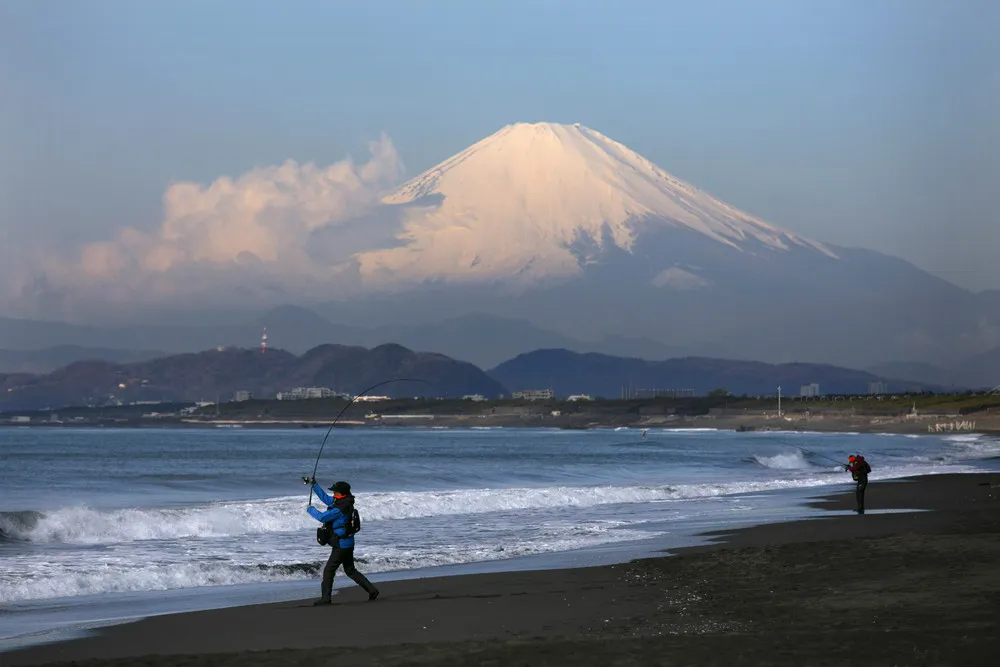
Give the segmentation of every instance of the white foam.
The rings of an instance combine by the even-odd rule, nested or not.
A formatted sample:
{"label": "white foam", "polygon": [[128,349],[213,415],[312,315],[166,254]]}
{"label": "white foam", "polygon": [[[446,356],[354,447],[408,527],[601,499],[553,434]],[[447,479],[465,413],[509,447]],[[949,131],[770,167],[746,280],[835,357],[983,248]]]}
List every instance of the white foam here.
{"label": "white foam", "polygon": [[951,436],[944,439],[951,447],[950,451],[946,451],[946,455],[961,460],[992,458],[1000,455],[1000,438],[986,439],[978,435],[974,436]]}
{"label": "white foam", "polygon": [[[298,541],[284,551],[271,550],[266,557],[259,551],[229,553],[224,557],[205,554],[188,557],[168,550],[148,553],[144,558],[123,558],[113,553],[90,556],[85,563],[74,559],[63,561],[24,557],[9,561],[0,576],[0,603],[98,594],[315,579],[327,553]],[[532,529],[530,539],[511,539],[509,525],[502,530],[486,531],[477,539],[454,542],[444,539],[436,543],[424,540],[419,545],[406,540],[390,545],[364,545],[356,552],[364,572],[372,573],[503,559],[535,554],[559,552],[633,539],[648,538],[654,535],[647,531],[629,530],[627,521],[603,520],[576,523],[550,522]],[[314,555],[316,560],[303,564],[303,556]]]}
{"label": "white foam", "polygon": [[766,467],[776,469],[785,470],[806,469],[812,467],[801,451],[796,452],[782,453],[770,456],[757,455],[753,457],[757,462]]}
{"label": "white foam", "polygon": [[[303,530],[318,525],[305,511],[302,497],[282,497],[235,503],[215,503],[180,509],[126,509],[109,511],[78,507],[66,508],[44,514],[34,528],[11,531],[12,536],[40,543],[63,543],[89,545],[197,537],[206,538],[243,536]],[[563,486],[539,488],[497,488],[418,492],[405,491],[365,494],[356,504],[365,521],[397,520],[454,515],[478,515],[498,512],[671,501],[828,484],[829,478],[809,477],[805,478],[663,486]]]}
{"label": "white foam", "polygon": [[942,439],[948,442],[957,442],[961,443],[978,441],[982,439],[982,434],[974,433],[969,433],[967,434],[959,434],[946,436]]}

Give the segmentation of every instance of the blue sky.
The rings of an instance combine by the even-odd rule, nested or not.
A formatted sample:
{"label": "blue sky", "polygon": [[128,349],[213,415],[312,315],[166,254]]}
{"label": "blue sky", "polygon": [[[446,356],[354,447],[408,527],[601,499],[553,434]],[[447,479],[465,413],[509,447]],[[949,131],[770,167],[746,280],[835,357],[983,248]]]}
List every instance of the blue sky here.
{"label": "blue sky", "polygon": [[163,193],[173,181],[202,182],[291,159],[330,164],[349,154],[365,159],[367,142],[388,134],[411,176],[511,122],[524,121],[580,122],[624,143],[664,168],[744,210],[821,241],[872,248],[899,255],[972,289],[1000,288],[1000,217],[994,192],[1000,176],[1000,2],[968,0],[598,2],[106,2],[6,1],[0,8],[0,243],[9,249],[37,243],[54,248],[109,238],[124,225],[151,230],[163,220]]}

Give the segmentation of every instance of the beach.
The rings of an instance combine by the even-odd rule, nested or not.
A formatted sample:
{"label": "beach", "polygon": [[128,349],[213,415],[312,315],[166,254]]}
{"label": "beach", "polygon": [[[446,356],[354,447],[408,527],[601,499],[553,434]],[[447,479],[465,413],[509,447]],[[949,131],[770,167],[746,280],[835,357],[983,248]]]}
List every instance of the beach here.
{"label": "beach", "polygon": [[866,516],[852,514],[853,492],[820,497],[814,502],[831,513],[818,519],[764,525],[713,535],[713,544],[681,549],[668,555],[605,567],[456,576],[381,583],[382,597],[371,603],[357,586],[339,590],[331,607],[312,607],[312,599],[160,616],[100,630],[93,636],[1,654],[3,667],[45,664],[110,665],[303,665],[345,663],[356,665],[436,664],[445,665],[852,664],[994,664],[1000,633],[1000,473],[934,475],[869,484]]}

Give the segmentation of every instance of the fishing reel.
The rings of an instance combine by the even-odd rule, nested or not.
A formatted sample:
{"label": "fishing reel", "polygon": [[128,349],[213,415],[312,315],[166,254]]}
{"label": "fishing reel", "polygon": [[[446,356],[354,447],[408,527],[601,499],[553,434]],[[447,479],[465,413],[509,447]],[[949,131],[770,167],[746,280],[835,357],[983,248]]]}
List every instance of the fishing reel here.
{"label": "fishing reel", "polygon": [[312,485],[316,483],[314,478],[306,477],[307,476],[303,476],[301,477],[303,484],[308,485]]}

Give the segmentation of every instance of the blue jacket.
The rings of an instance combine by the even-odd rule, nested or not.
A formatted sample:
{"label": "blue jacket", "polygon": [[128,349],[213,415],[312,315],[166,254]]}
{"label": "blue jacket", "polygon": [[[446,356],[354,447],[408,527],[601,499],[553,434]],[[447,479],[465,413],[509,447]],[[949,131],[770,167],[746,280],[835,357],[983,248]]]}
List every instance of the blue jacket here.
{"label": "blue jacket", "polygon": [[317,495],[328,507],[327,511],[321,512],[310,504],[306,511],[314,518],[322,523],[331,523],[334,533],[339,536],[338,545],[342,549],[353,548],[355,544],[353,536],[341,537],[346,533],[347,514],[334,504],[342,505],[347,512],[353,510],[353,496],[348,496],[338,501],[327,493],[319,484],[315,483],[313,489]]}

